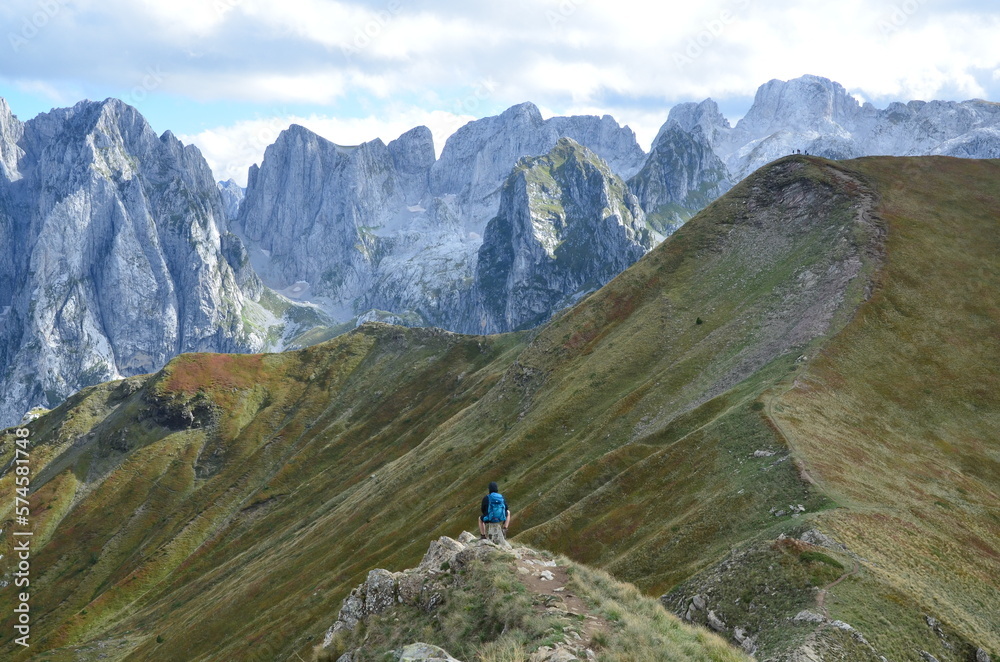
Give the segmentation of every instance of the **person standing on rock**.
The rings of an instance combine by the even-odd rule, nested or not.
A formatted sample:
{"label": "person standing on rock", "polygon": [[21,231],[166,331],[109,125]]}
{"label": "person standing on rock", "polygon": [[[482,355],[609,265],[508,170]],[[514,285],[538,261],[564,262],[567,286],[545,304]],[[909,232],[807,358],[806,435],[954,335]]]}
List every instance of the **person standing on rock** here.
{"label": "person standing on rock", "polygon": [[482,514],[479,520],[479,528],[482,540],[487,538],[487,524],[492,523],[503,523],[503,530],[505,535],[509,527],[511,519],[509,504],[498,490],[498,486],[496,482],[490,482],[488,488],[488,493],[483,499],[481,503],[481,510]]}

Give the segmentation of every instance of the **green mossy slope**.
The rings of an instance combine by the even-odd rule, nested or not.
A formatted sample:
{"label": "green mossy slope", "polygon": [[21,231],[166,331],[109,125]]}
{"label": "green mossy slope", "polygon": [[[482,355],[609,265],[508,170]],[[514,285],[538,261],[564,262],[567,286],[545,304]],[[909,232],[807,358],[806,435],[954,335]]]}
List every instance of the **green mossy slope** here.
{"label": "green mossy slope", "polygon": [[[935,321],[972,315],[977,333],[997,335],[995,299],[960,285],[962,264],[997,277],[997,253],[984,235],[974,253],[925,251],[924,227],[900,225],[893,209],[934,188],[904,182],[936,170],[918,160],[881,159],[839,163],[788,157],[748,178],[615,280],[537,332],[484,338],[374,324],[304,351],[262,356],[180,356],[158,375],[91,387],[33,424],[36,545],[35,652],[53,648],[50,659],[72,659],[100,641],[109,660],[292,659],[311,650],[347,593],[372,567],[405,568],[420,557],[429,538],[470,528],[486,481],[497,480],[514,506],[516,532],[527,542],[609,570],[650,593],[662,592],[711,569],[734,548],[757,545],[802,528],[803,518],[828,524],[866,559],[908,534],[870,526],[852,537],[852,523],[866,517],[920,519],[907,502],[874,503],[863,474],[842,471],[843,459],[870,446],[862,421],[869,399],[938,374],[885,366],[886,382],[872,378],[871,358],[891,356],[907,333],[929,345],[913,345],[915,366],[938,335],[963,328],[950,352],[968,363],[976,351],[962,324],[909,328],[910,307],[895,311],[895,327],[877,317],[881,334],[857,340],[858,306],[874,290],[863,311],[878,310],[897,279],[916,301],[937,294],[937,280],[918,278],[938,258],[955,270]],[[989,534],[996,540],[996,486],[987,478],[966,483],[950,474],[936,478],[953,501],[960,488],[973,495],[954,520],[932,519],[940,536],[955,534],[967,514],[975,516],[969,544],[980,550],[925,569],[926,583],[915,587],[908,575],[871,575],[894,590],[856,598],[859,613],[892,597],[907,620],[921,609],[946,618],[961,636],[990,647],[997,617],[973,611],[988,606]],[[994,460],[996,363],[977,369],[982,391],[969,409],[968,393],[935,400],[936,416],[904,430],[900,439],[916,437],[971,476]],[[995,162],[958,162],[976,187],[939,232],[955,238],[996,221]],[[935,446],[929,425],[971,418],[980,445]],[[919,484],[936,476],[927,463],[913,462],[893,482]],[[802,518],[773,512],[792,503],[806,507]],[[982,581],[968,600],[947,592]],[[7,617],[0,652],[14,654]],[[934,553],[915,544],[898,555]],[[826,401],[839,399],[843,410],[825,412]],[[948,604],[925,599],[925,586]],[[911,650],[893,659],[920,659]],[[848,372],[860,385],[846,390]]]}

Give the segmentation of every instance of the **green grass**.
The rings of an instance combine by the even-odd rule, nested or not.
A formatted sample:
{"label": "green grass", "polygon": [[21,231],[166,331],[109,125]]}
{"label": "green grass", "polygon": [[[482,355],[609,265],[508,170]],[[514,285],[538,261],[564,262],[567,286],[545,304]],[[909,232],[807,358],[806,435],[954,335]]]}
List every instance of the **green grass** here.
{"label": "green grass", "polygon": [[721,662],[734,662],[751,659],[715,635],[704,629],[681,623],[675,616],[668,614],[658,602],[646,596],[634,586],[617,581],[607,573],[562,559],[570,571],[571,580],[568,588],[586,600],[593,609],[611,622],[610,632],[602,639],[598,659],[609,662],[651,662],[661,660],[699,660]]}
{"label": "green grass", "polygon": [[[999,594],[996,577],[1000,576],[1000,521],[995,517],[1000,491],[1000,378],[1000,311],[995,294],[1000,286],[1000,196],[996,187],[1000,162],[930,158],[922,159],[863,159],[850,165],[879,184],[880,212],[889,226],[886,266],[873,297],[809,367],[797,388],[777,396],[772,407],[790,442],[829,494],[848,507],[824,520],[859,556],[866,558],[878,580],[941,620],[952,622],[965,636],[990,650],[1000,650]],[[883,625],[869,612],[856,625],[876,633]]]}

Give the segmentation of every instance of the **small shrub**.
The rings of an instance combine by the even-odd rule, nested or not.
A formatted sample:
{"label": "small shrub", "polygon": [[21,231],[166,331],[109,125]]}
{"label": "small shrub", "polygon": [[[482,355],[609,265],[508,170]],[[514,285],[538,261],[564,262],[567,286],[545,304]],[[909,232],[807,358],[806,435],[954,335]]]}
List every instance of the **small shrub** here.
{"label": "small shrub", "polygon": [[804,562],[817,562],[827,564],[840,570],[844,570],[844,565],[835,559],[823,553],[815,551],[803,551],[800,556],[800,560]]}
{"label": "small shrub", "polygon": [[156,638],[156,643],[158,643],[159,644],[164,642],[164,637],[163,639],[162,635],[157,635]]}
{"label": "small shrub", "polygon": [[699,317],[697,317],[696,321],[696,325],[701,325],[703,324],[703,320]]}

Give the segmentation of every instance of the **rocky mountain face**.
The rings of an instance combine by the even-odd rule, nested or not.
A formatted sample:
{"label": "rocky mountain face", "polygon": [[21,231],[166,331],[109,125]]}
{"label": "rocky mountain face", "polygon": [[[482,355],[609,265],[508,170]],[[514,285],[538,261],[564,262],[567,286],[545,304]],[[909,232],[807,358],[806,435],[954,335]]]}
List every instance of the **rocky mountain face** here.
{"label": "rocky mountain face", "polygon": [[808,75],[788,81],[772,80],[759,88],[747,114],[733,127],[719,114],[717,105],[710,99],[698,104],[682,104],[671,111],[670,118],[687,131],[699,126],[717,154],[726,164],[735,182],[764,164],[797,150],[833,159],[842,159],[878,155],[901,156],[924,155],[947,155],[971,158],[996,158],[1000,153],[1000,104],[977,100],[958,102],[944,101],[893,103],[880,110],[870,103],[862,104],[840,84],[822,77]]}
{"label": "rocky mountain face", "polygon": [[562,138],[546,156],[523,158],[503,186],[499,212],[488,224],[477,262],[474,291],[479,327],[474,332],[487,333],[538,326],[552,314],[586,293],[597,289],[644,255],[661,237],[648,229],[643,210],[624,182],[593,152],[569,138]]}
{"label": "rocky mountain face", "polygon": [[[300,127],[289,128],[267,151],[261,167],[252,169],[245,198],[234,226],[247,243],[253,264],[267,284],[286,294],[319,302],[341,321],[380,318],[387,314],[413,325],[428,324],[455,330],[485,329],[476,295],[472,292],[483,235],[488,222],[498,214],[504,183],[521,157],[547,154],[564,135],[586,145],[611,166],[607,172],[638,173],[645,158],[631,130],[606,117],[555,117],[544,121],[535,105],[526,102],[499,115],[468,123],[447,140],[440,159],[435,160],[432,136],[426,127],[417,127],[386,145],[378,140],[355,147],[338,146]],[[606,283],[608,268],[619,270],[636,259],[634,254],[610,256],[605,249],[582,281]],[[562,301],[579,290],[568,282],[556,300]]]}
{"label": "rocky mountain face", "polygon": [[469,232],[481,234],[486,225],[497,213],[501,188],[511,169],[521,157],[547,154],[561,137],[569,137],[591,149],[609,164],[614,172],[626,179],[639,171],[646,155],[636,142],[634,134],[628,127],[621,127],[608,114],[600,118],[592,116],[554,117],[544,121],[537,107],[531,103],[524,103],[510,108],[500,115],[470,122],[454,133],[447,141],[440,157],[431,170],[431,189],[433,194],[449,201]]}
{"label": "rocky mountain face", "polygon": [[656,138],[645,164],[638,174],[628,181],[629,188],[638,198],[650,224],[664,235],[671,233],[697,211],[703,208],[733,187],[726,166],[712,149],[710,142],[705,137],[707,131],[712,135],[712,128],[695,124],[686,130],[678,122],[667,122]]}
{"label": "rocky mountain face", "polygon": [[239,207],[245,195],[245,190],[231,179],[224,182],[218,182],[219,191],[222,197],[223,208],[225,213],[225,220],[230,221],[235,220],[239,212]]}
{"label": "rocky mountain face", "polygon": [[423,126],[412,130],[386,145],[380,139],[352,147],[339,146],[299,126],[293,126],[268,148],[261,166],[251,170],[247,191],[234,227],[247,243],[253,264],[266,284],[293,297],[320,302],[342,321],[379,309],[412,318],[414,324],[441,323],[459,316],[459,294],[466,289],[478,243],[467,240],[459,222],[446,205],[427,195],[429,171],[435,159],[431,132]]}
{"label": "rocky mountain face", "polygon": [[236,225],[250,247],[269,258],[254,265],[267,283],[278,289],[287,288],[302,280],[310,284],[312,294],[324,294],[335,300],[352,299],[369,286],[377,249],[375,230],[384,227],[405,203],[392,163],[392,156],[386,145],[378,140],[351,147],[337,146],[296,124],[281,133],[276,143],[267,148],[262,166],[251,170],[245,198]]}
{"label": "rocky mountain face", "polygon": [[55,110],[22,124],[0,103],[0,235],[6,249],[0,263],[0,425],[13,425],[30,406],[53,406],[81,386],[156,370],[181,351],[257,351],[265,347],[275,316],[256,303],[263,287],[252,271],[234,269],[226,255],[239,256],[239,239],[225,234],[222,202],[208,166],[195,146],[184,146],[169,132],[157,137],[136,110],[115,99]]}

